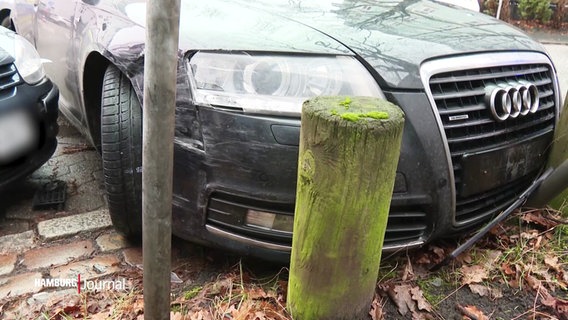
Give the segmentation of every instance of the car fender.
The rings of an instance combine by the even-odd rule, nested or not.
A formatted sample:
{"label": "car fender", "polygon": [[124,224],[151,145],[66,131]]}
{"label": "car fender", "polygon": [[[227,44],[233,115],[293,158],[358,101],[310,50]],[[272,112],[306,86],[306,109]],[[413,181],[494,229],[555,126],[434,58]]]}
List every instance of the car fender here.
{"label": "car fender", "polygon": [[550,154],[548,164],[548,168],[555,168],[551,175],[543,181],[541,185],[527,201],[527,206],[539,207],[547,204],[562,192],[568,189],[568,93],[564,101],[564,106],[559,119],[555,133],[554,140]]}
{"label": "car fender", "polygon": [[35,45],[35,38],[37,25],[36,24],[36,10],[35,10],[38,0],[27,0],[23,1],[9,0],[0,0],[0,10],[10,10],[10,16],[16,29],[19,34]]}

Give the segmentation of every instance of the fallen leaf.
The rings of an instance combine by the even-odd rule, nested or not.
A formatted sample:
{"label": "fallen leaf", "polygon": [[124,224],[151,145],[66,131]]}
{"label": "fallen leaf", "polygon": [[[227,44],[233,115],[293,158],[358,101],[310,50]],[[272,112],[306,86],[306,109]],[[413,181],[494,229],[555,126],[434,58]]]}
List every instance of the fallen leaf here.
{"label": "fallen leaf", "polygon": [[412,299],[416,302],[419,310],[431,312],[432,308],[429,302],[424,298],[422,290],[419,287],[415,286],[417,287],[413,287],[410,291]]}
{"label": "fallen leaf", "polygon": [[499,261],[502,255],[502,252],[497,250],[486,250],[485,253],[485,258],[484,265],[485,269],[489,269],[490,270],[494,268],[496,263]]}
{"label": "fallen leaf", "polygon": [[539,236],[539,232],[536,230],[529,230],[526,232],[521,232],[520,235],[522,239],[531,240],[535,239]]}
{"label": "fallen leaf", "polygon": [[480,310],[475,306],[470,305],[462,306],[458,304],[457,307],[458,309],[463,315],[475,320],[486,320],[490,319],[488,317],[484,315],[483,311]]}
{"label": "fallen leaf", "polygon": [[462,284],[464,284],[479,283],[488,278],[488,271],[483,267],[479,265],[475,265],[473,266],[463,266],[461,267],[462,279]]}
{"label": "fallen leaf", "polygon": [[412,312],[416,310],[415,303],[411,295],[410,291],[412,287],[409,285],[403,284],[405,285],[397,285],[390,287],[387,292],[389,296],[396,305],[400,314],[404,316],[409,312]]}
{"label": "fallen leaf", "polygon": [[559,260],[558,256],[551,256],[547,255],[544,259],[545,264],[552,269],[557,272],[561,272],[563,271],[561,266],[558,262]]}
{"label": "fallen leaf", "polygon": [[432,263],[432,261],[428,256],[427,254],[423,254],[421,255],[414,261],[418,264],[423,264],[428,265]]}
{"label": "fallen leaf", "polygon": [[384,319],[384,315],[383,308],[378,296],[376,294],[371,305],[371,311],[370,309],[369,316],[370,314],[372,320],[382,320]]}
{"label": "fallen leaf", "polygon": [[65,306],[62,311],[64,311],[62,312],[69,315],[72,314],[76,314],[81,312],[81,306],[79,305],[67,305],[69,306]]}
{"label": "fallen leaf", "polygon": [[513,279],[509,281],[508,284],[511,288],[518,288],[520,287],[519,282],[517,279]]}
{"label": "fallen leaf", "polygon": [[497,288],[491,288],[491,287],[478,284],[469,284],[468,286],[472,292],[477,294],[481,296],[485,296],[493,300],[504,297],[503,296],[503,294],[501,290]]}
{"label": "fallen leaf", "polygon": [[531,275],[530,274],[526,274],[525,277],[525,281],[526,279],[527,283],[532,289],[537,290],[541,285],[540,281]]}
{"label": "fallen leaf", "polygon": [[213,284],[208,292],[208,295],[213,296],[211,295],[223,294],[227,291],[233,286],[233,282],[231,278],[227,278],[225,279],[219,280],[214,283]]}
{"label": "fallen leaf", "polygon": [[[95,314],[89,314],[89,319],[92,320],[106,320],[110,318],[112,314],[108,313],[99,313]],[[173,317],[172,319],[174,319]]]}
{"label": "fallen leaf", "polygon": [[435,254],[441,259],[445,258],[446,254],[444,249],[441,248],[436,246],[432,246],[432,249]]}
{"label": "fallen leaf", "polygon": [[192,314],[191,313],[190,320],[209,320],[213,319],[213,318],[210,313],[203,310],[200,310],[196,312]]}
{"label": "fallen leaf", "polygon": [[532,210],[522,215],[521,220],[522,220],[528,223],[532,223],[543,227],[547,229],[549,229],[559,224],[551,219],[547,219],[543,214],[541,210]]}
{"label": "fallen leaf", "polygon": [[266,313],[262,311],[255,311],[254,315],[253,320],[263,320],[267,319]]}
{"label": "fallen leaf", "polygon": [[556,303],[555,310],[557,315],[563,320],[568,319],[568,301],[562,300],[557,300]]}
{"label": "fallen leaf", "polygon": [[501,270],[507,275],[512,275],[517,273],[511,268],[510,264],[506,263],[503,263],[501,266]]}
{"label": "fallen leaf", "polygon": [[171,312],[170,313],[170,319],[173,320],[184,320],[184,317],[182,313],[180,312],[175,312],[177,313]]}
{"label": "fallen leaf", "polygon": [[473,260],[472,256],[470,251],[466,251],[459,255],[456,259],[459,262],[463,264],[471,264]]}
{"label": "fallen leaf", "polygon": [[412,319],[428,319],[431,317],[426,313],[420,311],[426,311],[431,312],[432,308],[431,306],[424,297],[420,287],[413,287],[407,284],[400,285],[395,285],[388,287],[387,294],[396,305],[400,314],[404,316],[410,312],[412,315]]}
{"label": "fallen leaf", "polygon": [[246,290],[248,297],[253,300],[264,299],[269,297],[269,296],[262,288],[258,287],[253,287],[253,288]]}

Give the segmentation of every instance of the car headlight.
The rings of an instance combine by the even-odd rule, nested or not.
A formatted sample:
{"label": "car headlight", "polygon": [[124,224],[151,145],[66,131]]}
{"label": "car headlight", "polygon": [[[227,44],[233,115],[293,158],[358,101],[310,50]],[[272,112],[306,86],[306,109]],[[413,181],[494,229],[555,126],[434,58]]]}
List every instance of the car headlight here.
{"label": "car headlight", "polygon": [[246,113],[253,113],[300,116],[302,104],[306,99],[316,96],[334,96],[341,95],[385,97],[376,82],[369,73],[353,56],[320,56],[276,55],[240,53],[225,53],[197,52],[188,62],[194,101],[200,105],[214,106],[241,110]]}
{"label": "car headlight", "polygon": [[15,35],[15,49],[14,47],[15,64],[19,74],[26,83],[33,84],[40,82],[45,76],[43,65],[43,61],[36,50],[33,45],[20,35]]}

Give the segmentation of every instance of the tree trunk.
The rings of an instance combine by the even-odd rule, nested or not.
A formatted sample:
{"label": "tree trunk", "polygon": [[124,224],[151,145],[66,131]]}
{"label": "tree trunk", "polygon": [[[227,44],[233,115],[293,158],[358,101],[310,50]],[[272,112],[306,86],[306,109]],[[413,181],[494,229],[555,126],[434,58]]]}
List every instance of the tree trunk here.
{"label": "tree trunk", "polygon": [[560,30],[565,19],[566,10],[564,6],[568,5],[568,0],[558,0],[556,4],[557,5],[556,10],[553,16],[552,20],[552,24],[553,28],[558,29]]}
{"label": "tree trunk", "polygon": [[384,100],[362,97],[353,98],[321,97],[305,102],[302,113],[300,147],[295,217],[287,304],[294,319],[367,319],[377,280],[382,247],[400,150],[404,121],[403,112],[396,106]]}

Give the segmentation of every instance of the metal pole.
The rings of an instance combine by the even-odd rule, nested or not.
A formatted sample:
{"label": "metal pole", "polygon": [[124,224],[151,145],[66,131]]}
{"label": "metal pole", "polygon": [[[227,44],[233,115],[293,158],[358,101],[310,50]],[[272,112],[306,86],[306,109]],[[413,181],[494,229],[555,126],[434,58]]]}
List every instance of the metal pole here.
{"label": "metal pole", "polygon": [[144,313],[146,319],[169,319],[170,314],[171,232],[173,154],[173,146],[175,118],[176,75],[177,71],[180,0],[146,0],[146,41],[144,73],[143,141],[142,205],[143,217],[143,259]]}

